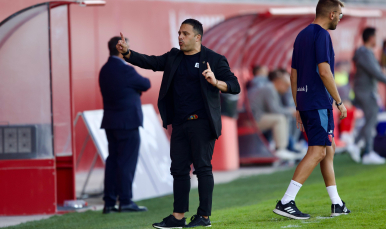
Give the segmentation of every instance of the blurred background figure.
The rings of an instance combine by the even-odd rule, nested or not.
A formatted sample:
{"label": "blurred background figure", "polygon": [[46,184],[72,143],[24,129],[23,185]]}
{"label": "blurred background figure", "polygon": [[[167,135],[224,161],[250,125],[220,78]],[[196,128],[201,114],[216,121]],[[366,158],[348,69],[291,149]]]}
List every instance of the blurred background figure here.
{"label": "blurred background figure", "polygon": [[269,81],[265,85],[260,88],[248,91],[248,98],[250,102],[250,106],[254,117],[258,127],[262,132],[272,130],[273,136],[277,151],[276,152],[276,156],[284,160],[300,159],[300,156],[294,152],[287,150],[289,135],[289,129],[287,117],[294,116],[296,111],[295,107],[284,107],[280,96],[287,92],[290,86],[290,79],[276,69],[275,71],[270,72],[268,77]]}
{"label": "blurred background figure", "polygon": [[[106,160],[104,187],[104,199],[105,205],[103,211],[104,214],[118,211],[122,212],[147,211],[146,207],[137,206],[132,200],[132,185],[139,155],[140,140],[139,127],[143,125],[143,118],[140,95],[143,91],[147,91],[150,87],[150,81],[137,73],[133,67],[128,65],[124,60],[122,55],[116,50],[116,45],[121,38],[119,37],[112,37],[108,43],[108,47],[110,52],[110,56],[106,64],[102,67],[99,77],[99,83],[103,101],[104,115],[102,121],[101,128],[105,129],[108,142],[108,146],[109,154]],[[119,197],[119,209],[115,208],[117,197]]]}
{"label": "blurred background figure", "polygon": [[[295,116],[287,116],[288,121],[289,133],[288,145],[287,149],[294,152],[299,152],[300,150],[304,156],[305,154],[307,149],[306,144],[307,144],[304,139],[301,139],[301,141],[297,146],[296,144],[301,136],[301,132],[296,126],[296,120]],[[290,87],[288,87],[288,89],[285,93],[281,94],[281,101],[284,107],[291,110],[296,110],[296,107],[293,99],[292,92]],[[280,67],[277,71],[281,74],[282,74],[285,79],[286,77],[289,81],[290,79],[290,73],[286,70]]]}
{"label": "blurred background figure", "polygon": [[355,99],[358,106],[363,110],[365,118],[365,123],[355,140],[356,145],[363,139],[365,140],[365,144],[364,153],[362,159],[362,164],[384,164],[386,160],[375,152],[373,147],[374,137],[373,133],[378,122],[377,118],[379,110],[378,103],[378,95],[377,91],[378,87],[378,81],[386,84],[386,76],[383,74],[382,69],[374,55],[373,50],[376,46],[376,32],[375,28],[365,28],[362,35],[364,45],[356,50],[353,60],[357,69],[355,76],[354,85]]}
{"label": "blurred background figure", "polygon": [[384,40],[383,45],[381,57],[381,65],[384,71],[385,71],[386,67],[386,40]]}
{"label": "blurred background figure", "polygon": [[[335,135],[335,141],[337,148],[335,153],[340,153],[346,149],[352,158],[355,162],[359,163],[361,159],[360,154],[360,149],[354,143],[355,139],[354,135],[355,125],[355,114],[358,110],[353,106],[352,101],[354,99],[354,95],[350,81],[351,63],[348,61],[341,61],[336,64],[335,71],[335,81],[337,88],[342,100],[346,107],[347,111],[347,116],[345,119],[341,120],[338,118],[333,119],[337,125],[334,131]],[[334,113],[338,112],[335,108]]]}
{"label": "blurred background figure", "polygon": [[253,67],[253,79],[248,82],[246,86],[246,87],[248,91],[260,88],[264,86],[268,82],[269,82],[268,78],[268,74],[269,70],[267,66],[261,65],[257,65]]}
{"label": "blurred background figure", "polygon": [[340,94],[341,98],[344,102],[346,101],[350,101],[350,94],[351,86],[349,82],[350,78],[349,76],[350,72],[350,62],[346,61],[344,61],[336,63],[335,72],[334,77],[335,75],[335,80],[339,94]]}
{"label": "blurred background figure", "polygon": [[[281,94],[281,98],[282,102],[285,107],[294,107],[292,108],[296,109],[295,103],[294,103],[292,94],[291,89],[289,86],[288,89],[285,93]],[[285,77],[285,78],[290,79],[290,73],[286,70],[282,68],[279,68],[277,71]]]}

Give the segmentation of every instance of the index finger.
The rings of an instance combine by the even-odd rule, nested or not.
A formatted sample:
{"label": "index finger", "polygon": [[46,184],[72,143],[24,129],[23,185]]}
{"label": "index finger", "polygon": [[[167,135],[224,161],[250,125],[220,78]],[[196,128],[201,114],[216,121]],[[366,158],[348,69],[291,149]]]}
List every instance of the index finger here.
{"label": "index finger", "polygon": [[120,31],[121,39],[124,43],[125,40],[123,35]]}
{"label": "index finger", "polygon": [[211,69],[208,61],[207,64],[208,70],[212,70]]}

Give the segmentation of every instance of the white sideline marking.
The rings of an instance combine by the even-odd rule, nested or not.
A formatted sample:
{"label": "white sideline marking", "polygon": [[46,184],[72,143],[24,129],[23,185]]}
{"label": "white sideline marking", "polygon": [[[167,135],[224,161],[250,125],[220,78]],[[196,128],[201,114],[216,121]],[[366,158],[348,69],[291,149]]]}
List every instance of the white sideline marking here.
{"label": "white sideline marking", "polygon": [[316,217],[316,219],[331,219],[331,217],[323,217],[320,216]]}

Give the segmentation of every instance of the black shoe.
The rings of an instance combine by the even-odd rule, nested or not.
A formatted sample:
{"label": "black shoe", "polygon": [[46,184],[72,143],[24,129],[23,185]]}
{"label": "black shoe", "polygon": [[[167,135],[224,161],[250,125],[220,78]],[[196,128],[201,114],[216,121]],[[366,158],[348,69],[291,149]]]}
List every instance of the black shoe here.
{"label": "black shoe", "polygon": [[148,211],[147,207],[141,206],[136,205],[138,204],[132,203],[128,205],[120,205],[119,210],[119,212],[137,212]]}
{"label": "black shoe", "polygon": [[280,199],[277,203],[276,208],[272,211],[275,213],[282,216],[294,219],[309,219],[311,215],[302,213],[296,206],[295,201],[291,201],[288,203],[284,205],[280,202],[282,201]]}
{"label": "black shoe", "polygon": [[187,228],[192,227],[197,227],[201,226],[206,227],[211,227],[211,223],[209,217],[207,218],[209,219],[206,219],[202,216],[197,215],[193,215],[191,218],[191,222],[186,226]]}
{"label": "black shoe", "polygon": [[162,222],[158,223],[154,223],[152,226],[155,228],[162,228],[160,229],[167,228],[182,228],[186,226],[186,218],[184,218],[180,220],[176,219],[173,215],[169,215],[168,217],[164,218]]}
{"label": "black shoe", "polygon": [[347,208],[344,201],[341,202],[343,202],[343,206],[341,206],[338,204],[332,204],[331,207],[331,217],[342,215],[346,215],[350,213],[351,211],[348,209]]}
{"label": "black shoe", "polygon": [[108,214],[112,212],[117,212],[119,211],[118,208],[117,208],[114,206],[104,206],[103,211],[102,213],[104,214]]}

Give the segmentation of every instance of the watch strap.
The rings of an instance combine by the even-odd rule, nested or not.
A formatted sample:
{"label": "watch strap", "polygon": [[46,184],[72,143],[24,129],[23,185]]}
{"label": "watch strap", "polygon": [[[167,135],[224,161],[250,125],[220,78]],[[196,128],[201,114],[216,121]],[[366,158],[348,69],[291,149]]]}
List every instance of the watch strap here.
{"label": "watch strap", "polygon": [[335,102],[336,106],[338,107],[342,105],[343,103],[343,101],[342,101],[339,103]]}
{"label": "watch strap", "polygon": [[126,53],[122,53],[122,54],[124,57],[130,53],[130,52],[129,48]]}

